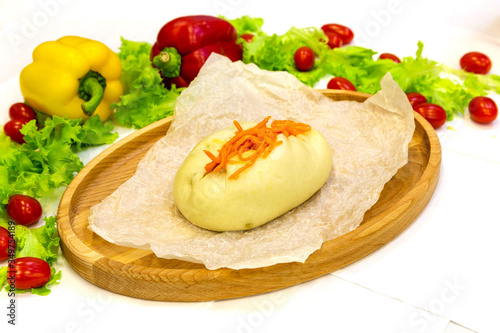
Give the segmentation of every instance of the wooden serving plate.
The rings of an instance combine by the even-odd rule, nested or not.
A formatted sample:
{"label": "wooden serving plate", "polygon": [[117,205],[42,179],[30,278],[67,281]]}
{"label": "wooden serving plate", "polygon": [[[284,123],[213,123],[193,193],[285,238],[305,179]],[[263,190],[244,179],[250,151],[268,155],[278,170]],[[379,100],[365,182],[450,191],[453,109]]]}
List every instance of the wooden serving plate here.
{"label": "wooden serving plate", "polygon": [[[98,203],[134,174],[137,164],[149,148],[165,134],[171,123],[172,117],[157,122],[134,133],[114,144],[85,166],[68,187],[61,199],[57,218],[62,250],[66,259],[76,272],[91,283],[113,292],[138,298],[168,301],[202,301],[234,298],[257,294],[292,286],[327,274],[358,260],[386,244],[409,226],[430,200],[438,182],[441,162],[441,148],[434,130],[424,118],[415,113],[416,130],[409,146],[409,161],[386,185],[377,203],[367,212],[361,225],[353,231],[325,243],[303,263],[284,263],[262,268],[234,270],[225,268],[209,271],[204,265],[176,260],[159,259],[152,251],[118,246],[108,242],[88,229],[89,208]],[[321,90],[323,94],[335,100],[347,100],[364,101],[369,95],[358,93],[330,90]]]}

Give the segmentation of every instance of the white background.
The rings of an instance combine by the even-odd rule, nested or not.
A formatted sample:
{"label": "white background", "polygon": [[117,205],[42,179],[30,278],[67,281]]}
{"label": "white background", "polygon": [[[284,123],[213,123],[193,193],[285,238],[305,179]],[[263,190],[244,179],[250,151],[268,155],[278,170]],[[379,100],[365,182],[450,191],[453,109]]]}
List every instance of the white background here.
{"label": "white background", "polygon": [[[441,177],[431,202],[410,227],[386,246],[354,264],[310,282],[275,292],[235,300],[195,303],[175,303],[140,300],[114,294],[88,283],[73,271],[61,256],[57,266],[63,273],[61,284],[53,287],[50,296],[20,295],[16,297],[17,319],[15,327],[7,324],[8,298],[4,291],[0,296],[0,331],[8,332],[105,332],[111,329],[118,331],[205,332],[395,332],[399,333],[434,332],[499,332],[500,269],[497,257],[500,252],[497,233],[499,221],[500,185],[500,119],[489,125],[474,124],[466,112],[437,131],[443,149]],[[18,83],[19,71],[31,61],[31,52],[39,43],[66,35],[77,35],[99,40],[118,52],[121,37],[131,40],[154,42],[158,31],[164,23],[179,16],[195,14],[223,15],[230,18],[248,15],[263,18],[265,32],[282,34],[291,27],[321,26],[326,23],[342,23],[352,28],[356,36],[353,44],[371,48],[379,53],[392,52],[401,57],[414,55],[419,40],[424,43],[424,56],[457,69],[460,56],[469,51],[480,51],[489,55],[494,63],[491,73],[500,74],[500,4],[497,0],[465,1],[393,0],[361,1],[269,1],[256,0],[160,1],[84,1],[68,0],[10,1],[2,0],[0,6],[0,125],[8,120],[8,106],[22,100]],[[44,204],[45,213],[56,214],[57,199]],[[103,148],[83,153],[82,157],[86,162]],[[326,88],[323,81],[317,88]],[[491,95],[499,104],[498,95]]]}

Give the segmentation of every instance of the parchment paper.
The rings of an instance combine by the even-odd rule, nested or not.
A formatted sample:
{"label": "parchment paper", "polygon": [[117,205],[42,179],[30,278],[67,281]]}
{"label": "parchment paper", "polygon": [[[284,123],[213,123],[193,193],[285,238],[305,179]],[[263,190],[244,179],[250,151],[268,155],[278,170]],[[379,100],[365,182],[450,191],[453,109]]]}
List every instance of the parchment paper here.
{"label": "parchment paper", "polygon": [[[360,224],[364,214],[378,199],[384,185],[408,161],[408,146],[414,131],[413,111],[404,93],[388,73],[381,82],[382,90],[363,103],[348,101],[335,102],[314,89],[304,85],[293,76],[285,72],[270,72],[261,70],[253,64],[233,63],[225,57],[213,53],[201,70],[198,76],[178,97],[174,120],[166,136],[157,142],[139,164],[135,175],[99,204],[91,208],[89,228],[108,241],[120,245],[153,250],[158,257],[202,263],[209,269],[225,267],[236,269],[261,267],[286,262],[304,262],[310,254],[321,247],[322,243],[352,230]],[[176,172],[192,148],[207,135],[231,125],[233,120],[258,122],[269,115],[274,119],[289,119],[310,124],[325,136],[333,152],[333,169],[325,185],[308,201],[278,218],[258,228],[247,231],[215,232],[202,229],[191,224],[177,211],[172,194],[173,180]]]}

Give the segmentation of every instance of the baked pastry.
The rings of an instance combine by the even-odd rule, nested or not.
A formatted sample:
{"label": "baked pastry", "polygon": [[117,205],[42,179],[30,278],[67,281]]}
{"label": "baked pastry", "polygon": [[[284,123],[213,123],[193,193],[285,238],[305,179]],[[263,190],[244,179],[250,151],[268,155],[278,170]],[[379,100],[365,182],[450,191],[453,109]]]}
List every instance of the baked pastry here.
{"label": "baked pastry", "polygon": [[269,116],[258,124],[247,122],[241,124],[235,121],[234,125],[210,135],[199,142],[189,154],[177,172],[174,181],[173,195],[176,205],[185,218],[195,225],[209,230],[220,231],[248,230],[262,225],[283,214],[306,201],[324,185],[331,171],[333,162],[331,149],[323,135],[306,124],[285,120],[275,120],[268,126]]}

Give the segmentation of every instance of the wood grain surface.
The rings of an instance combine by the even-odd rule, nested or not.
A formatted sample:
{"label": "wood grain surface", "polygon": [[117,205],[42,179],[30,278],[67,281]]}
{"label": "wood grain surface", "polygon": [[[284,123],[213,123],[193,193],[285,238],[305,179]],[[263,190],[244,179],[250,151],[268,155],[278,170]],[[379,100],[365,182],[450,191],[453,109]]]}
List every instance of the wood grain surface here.
{"label": "wood grain surface", "polygon": [[[386,184],[377,203],[367,212],[360,226],[347,234],[327,242],[303,263],[284,263],[262,268],[237,270],[227,269],[207,270],[204,265],[176,260],[159,259],[151,251],[119,246],[109,243],[88,229],[89,208],[100,202],[134,174],[137,164],[149,148],[165,134],[171,123],[172,117],[156,122],[128,136],[114,144],[85,166],[68,187],[61,199],[57,218],[62,250],[66,259],[76,272],[91,283],[113,292],[138,298],[166,301],[202,301],[235,298],[267,292],[295,285],[327,274],[356,261],[383,246],[409,226],[424,208],[430,199],[438,182],[441,162],[441,148],[434,130],[421,116],[415,113],[416,129],[409,146],[409,162]],[[320,90],[323,94],[335,100],[345,100],[364,101],[369,95],[353,92],[329,90]]]}

